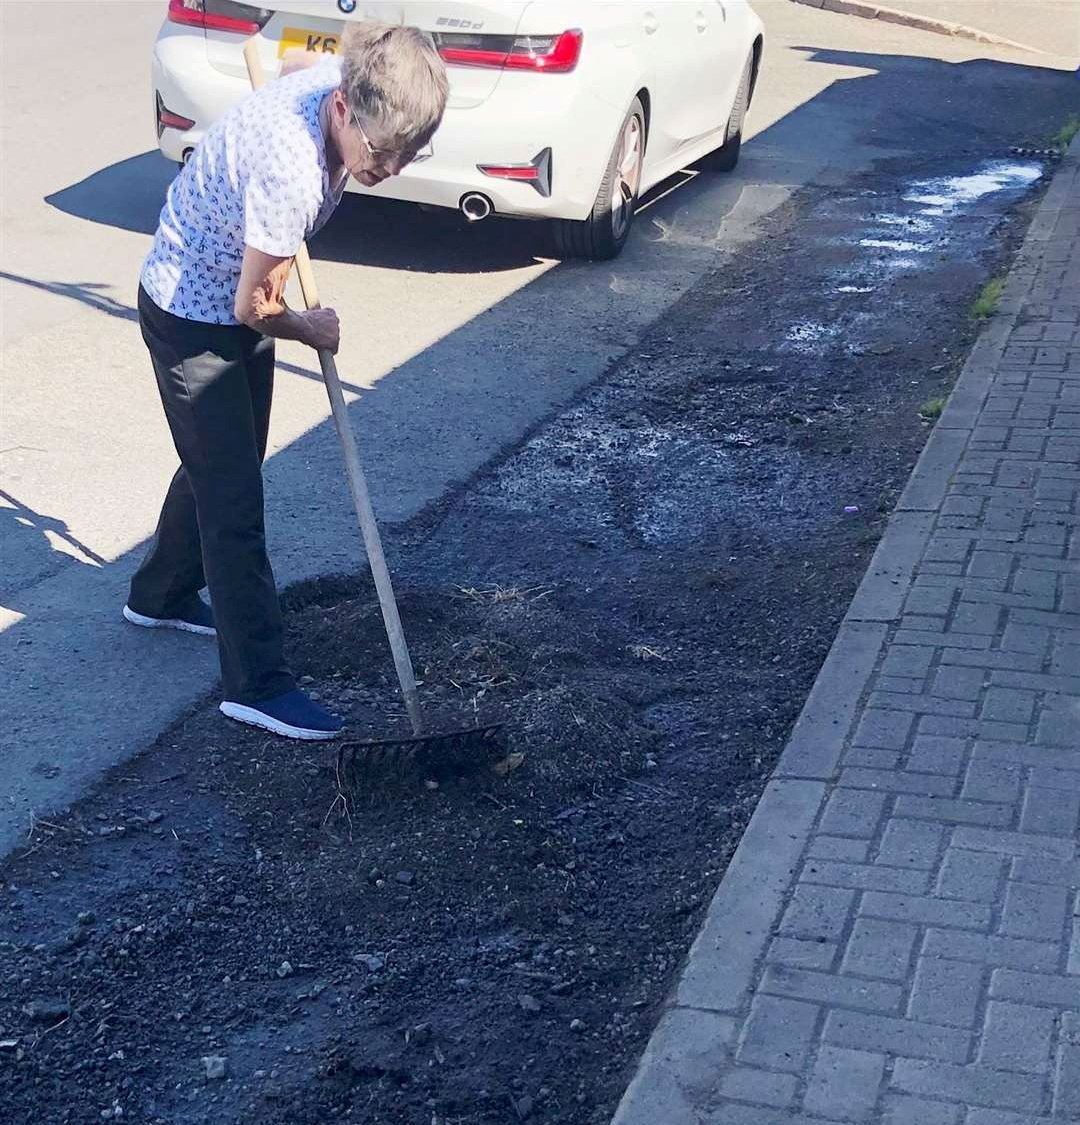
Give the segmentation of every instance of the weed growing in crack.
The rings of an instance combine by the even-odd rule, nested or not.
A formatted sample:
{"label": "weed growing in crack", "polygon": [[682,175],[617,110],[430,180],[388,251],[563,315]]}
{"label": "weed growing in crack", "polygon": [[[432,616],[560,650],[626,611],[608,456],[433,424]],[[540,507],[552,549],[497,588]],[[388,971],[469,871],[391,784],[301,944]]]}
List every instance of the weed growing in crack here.
{"label": "weed growing in crack", "polygon": [[922,404],[918,412],[920,417],[923,421],[932,423],[937,421],[940,417],[946,405],[947,400],[941,397],[937,397],[928,400]]}
{"label": "weed growing in crack", "polygon": [[1063,150],[1068,146],[1080,130],[1080,114],[1071,114],[1052,138],[1053,147]]}
{"label": "weed growing in crack", "polygon": [[988,319],[996,312],[1004,290],[1005,278],[994,278],[986,283],[973,303],[970,311],[973,318],[979,320]]}

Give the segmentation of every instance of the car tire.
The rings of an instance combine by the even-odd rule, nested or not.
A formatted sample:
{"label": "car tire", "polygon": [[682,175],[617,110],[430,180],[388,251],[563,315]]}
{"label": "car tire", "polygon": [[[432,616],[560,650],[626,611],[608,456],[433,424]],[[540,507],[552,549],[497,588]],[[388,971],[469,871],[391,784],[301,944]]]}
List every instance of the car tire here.
{"label": "car tire", "polygon": [[632,227],[640,188],[646,140],[646,116],[641,100],[635,97],[624,119],[613,145],[611,155],[591,213],[586,220],[552,220],[550,225],[556,256],[560,258],[582,258],[592,260],[606,260],[614,258],[622,251]]}
{"label": "car tire", "polygon": [[753,52],[746,61],[733,107],[724,132],[724,143],[708,155],[701,162],[702,167],[715,172],[729,172],[735,169],[740,158],[743,128],[752,93],[753,73]]}

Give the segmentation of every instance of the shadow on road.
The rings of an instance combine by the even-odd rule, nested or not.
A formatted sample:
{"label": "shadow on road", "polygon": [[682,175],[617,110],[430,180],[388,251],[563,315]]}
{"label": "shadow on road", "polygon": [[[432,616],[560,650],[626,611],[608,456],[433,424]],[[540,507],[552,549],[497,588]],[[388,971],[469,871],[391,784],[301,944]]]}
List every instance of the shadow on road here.
{"label": "shadow on road", "polygon": [[[108,561],[73,535],[65,521],[45,515],[27,506],[6,490],[0,488],[0,540],[4,545],[4,554],[7,561],[3,581],[5,587],[17,589],[56,572],[59,566],[75,563],[100,568],[108,565]],[[7,608],[13,599],[12,595],[0,592],[0,607]],[[63,550],[50,541],[51,534],[72,550]]]}

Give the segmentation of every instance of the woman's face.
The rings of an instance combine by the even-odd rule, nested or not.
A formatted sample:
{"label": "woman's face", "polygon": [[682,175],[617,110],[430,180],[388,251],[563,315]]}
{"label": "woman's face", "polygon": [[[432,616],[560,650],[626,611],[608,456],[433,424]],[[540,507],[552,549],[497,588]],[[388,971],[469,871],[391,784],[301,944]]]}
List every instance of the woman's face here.
{"label": "woman's face", "polygon": [[362,123],[349,107],[340,90],[335,90],[331,96],[330,114],[335,142],[342,161],[350,174],[364,187],[373,187],[393,175],[397,174],[416,157],[416,152],[405,152],[379,147],[378,135],[372,136],[373,126]]}

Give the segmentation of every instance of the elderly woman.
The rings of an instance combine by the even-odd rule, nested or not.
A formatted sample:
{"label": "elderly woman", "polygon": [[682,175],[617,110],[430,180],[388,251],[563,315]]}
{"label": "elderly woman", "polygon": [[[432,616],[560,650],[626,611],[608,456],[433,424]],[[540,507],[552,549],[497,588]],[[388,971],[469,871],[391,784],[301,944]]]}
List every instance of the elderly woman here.
{"label": "elderly woman", "polygon": [[[333,310],[293,311],[283,301],[284,284],[300,243],[320,229],[337,206],[349,174],[369,188],[402,170],[431,138],[443,115],[448,88],[444,66],[429,36],[410,28],[357,23],[345,36],[339,56],[319,55],[243,100],[212,126],[170,188],[151,251],[143,267],[138,298],[140,324],[181,465],[167,492],[151,549],[133,578],[123,616],[134,625],[180,629],[218,638],[224,699],[220,706],[226,716],[296,739],[327,739],[339,734],[343,723],[299,690],[283,656],[283,623],[265,543],[262,472],[272,394],[275,338],[298,340],[314,348],[338,349],[339,319]],[[207,586],[213,609],[198,595]]]}

